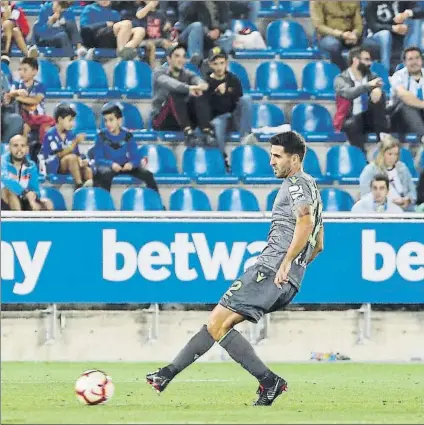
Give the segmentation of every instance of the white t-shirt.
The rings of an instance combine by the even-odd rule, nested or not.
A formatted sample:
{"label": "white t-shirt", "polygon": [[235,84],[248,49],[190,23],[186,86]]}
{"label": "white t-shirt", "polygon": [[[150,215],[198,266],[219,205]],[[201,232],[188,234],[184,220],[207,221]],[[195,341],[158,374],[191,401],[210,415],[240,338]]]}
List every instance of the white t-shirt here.
{"label": "white t-shirt", "polygon": [[371,192],[363,197],[357,202],[355,204],[352,208],[351,212],[356,213],[404,213],[403,209],[399,206],[395,204],[388,199],[385,205],[376,205]]}
{"label": "white t-shirt", "polygon": [[417,96],[418,91],[421,86],[424,95],[424,68],[421,69],[421,73],[422,75],[419,81],[417,82],[414,77],[411,77],[406,67],[405,67],[400,70],[394,73],[391,79],[391,89],[392,87],[391,95],[391,99],[393,103],[398,101],[398,98],[396,94],[396,87],[403,86],[407,90]]}
{"label": "white t-shirt", "polygon": [[[353,101],[353,105],[352,114],[354,115],[358,115],[364,112],[364,107],[361,96],[357,96]],[[350,68],[348,71],[350,77],[354,83],[355,87],[367,84],[368,81],[366,77],[364,77],[360,80],[357,80]],[[364,93],[364,94],[367,98],[368,100],[368,93]]]}
{"label": "white t-shirt", "polygon": [[397,170],[395,166],[392,170],[387,170],[389,180],[390,184],[390,188],[388,198],[390,200],[398,198],[403,197],[404,189]]}

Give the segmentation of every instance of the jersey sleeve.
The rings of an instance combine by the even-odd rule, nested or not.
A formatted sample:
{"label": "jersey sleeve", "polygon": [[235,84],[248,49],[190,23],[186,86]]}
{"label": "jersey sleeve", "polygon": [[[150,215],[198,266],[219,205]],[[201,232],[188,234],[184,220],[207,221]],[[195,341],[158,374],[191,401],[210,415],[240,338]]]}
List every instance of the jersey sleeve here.
{"label": "jersey sleeve", "polygon": [[299,205],[313,205],[315,200],[310,186],[304,179],[296,177],[289,177],[288,180],[288,196],[291,208],[294,213]]}
{"label": "jersey sleeve", "polygon": [[44,98],[46,94],[46,89],[43,83],[39,83],[34,89],[32,93],[33,96],[42,95]]}

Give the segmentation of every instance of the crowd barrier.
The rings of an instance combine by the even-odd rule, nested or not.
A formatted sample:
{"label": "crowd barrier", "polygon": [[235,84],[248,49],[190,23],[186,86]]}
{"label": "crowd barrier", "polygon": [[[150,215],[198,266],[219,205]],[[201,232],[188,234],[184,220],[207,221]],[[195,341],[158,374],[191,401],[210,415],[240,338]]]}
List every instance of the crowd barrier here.
{"label": "crowd barrier", "polygon": [[[90,212],[19,213],[3,212],[1,224],[1,303],[215,303],[231,284],[256,258],[265,245],[270,223],[270,213],[162,213]],[[294,303],[424,303],[424,216],[419,214],[362,216],[347,214],[324,214],[325,250],[307,269],[301,290],[295,299]]]}

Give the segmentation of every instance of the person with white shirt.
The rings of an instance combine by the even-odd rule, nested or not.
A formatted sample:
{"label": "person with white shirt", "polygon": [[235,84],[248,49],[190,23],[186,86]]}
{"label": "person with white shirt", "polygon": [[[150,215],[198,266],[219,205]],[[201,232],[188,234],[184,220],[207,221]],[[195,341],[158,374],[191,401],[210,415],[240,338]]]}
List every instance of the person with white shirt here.
{"label": "person with white shirt", "polygon": [[385,174],[376,174],[371,181],[371,193],[367,194],[363,197],[353,206],[351,211],[354,213],[403,213],[403,209],[388,199],[388,195],[390,186],[389,177]]}
{"label": "person with white shirt", "polygon": [[405,164],[401,161],[399,161],[400,149],[399,141],[389,134],[380,134],[381,139],[379,149],[374,161],[367,165],[362,172],[360,176],[360,184],[361,198],[371,191],[371,183],[374,177],[378,174],[382,174],[386,175],[389,181],[389,190],[388,199],[400,207],[405,211],[413,211],[417,197],[416,188],[412,180],[411,173]]}
{"label": "person with white shirt", "polygon": [[336,93],[336,112],[334,118],[334,126],[337,131],[345,131],[351,145],[356,146],[365,152],[366,133],[379,133],[388,131],[388,122],[386,114],[386,99],[383,89],[382,91],[383,81],[377,75],[371,72],[370,68],[372,61],[370,52],[363,47],[355,47],[349,51],[348,60],[349,68],[336,77],[334,85]]}
{"label": "person with white shirt", "polygon": [[393,74],[391,81],[392,91],[391,99],[392,107],[392,130],[403,134],[408,133],[416,133],[421,139],[424,135],[424,72],[422,55],[422,51],[417,47],[408,47],[403,52],[403,61],[405,66],[401,69]]}

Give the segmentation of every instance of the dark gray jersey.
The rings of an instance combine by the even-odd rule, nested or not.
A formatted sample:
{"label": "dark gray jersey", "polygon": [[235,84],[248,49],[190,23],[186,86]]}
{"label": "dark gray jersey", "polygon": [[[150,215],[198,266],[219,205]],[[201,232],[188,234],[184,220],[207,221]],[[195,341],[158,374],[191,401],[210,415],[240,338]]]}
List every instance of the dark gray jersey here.
{"label": "dark gray jersey", "polygon": [[295,260],[292,265],[289,275],[289,279],[295,286],[299,288],[305,271],[306,265],[314,249],[318,232],[322,225],[322,203],[319,191],[315,181],[311,176],[299,170],[295,175],[284,180],[276,197],[272,211],[272,222],[267,241],[267,245],[259,256],[257,262],[275,271],[279,268],[292,241],[296,223],[295,209],[298,205],[303,204],[311,205],[315,224],[307,245]]}

